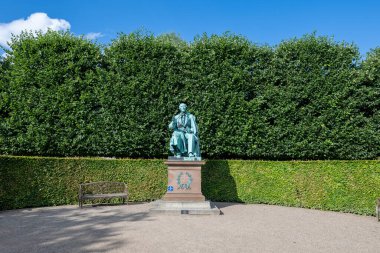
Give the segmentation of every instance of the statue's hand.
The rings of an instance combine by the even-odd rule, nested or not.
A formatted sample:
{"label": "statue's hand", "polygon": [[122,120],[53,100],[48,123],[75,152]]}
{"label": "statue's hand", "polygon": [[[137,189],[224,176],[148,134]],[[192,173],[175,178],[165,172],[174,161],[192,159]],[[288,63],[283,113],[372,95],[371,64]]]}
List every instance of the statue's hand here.
{"label": "statue's hand", "polygon": [[175,117],[172,117],[172,120],[170,124],[169,125],[169,129],[174,129],[174,131],[177,127],[177,123]]}

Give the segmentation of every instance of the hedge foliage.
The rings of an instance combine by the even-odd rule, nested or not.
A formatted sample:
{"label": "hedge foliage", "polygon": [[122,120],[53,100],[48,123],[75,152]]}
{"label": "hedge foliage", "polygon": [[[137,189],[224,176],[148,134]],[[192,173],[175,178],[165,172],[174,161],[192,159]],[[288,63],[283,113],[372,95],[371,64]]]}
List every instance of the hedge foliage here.
{"label": "hedge foliage", "polygon": [[78,192],[80,183],[103,181],[109,181],[126,182],[130,195],[130,201],[144,201],[161,198],[166,188],[166,167],[161,160],[128,160],[114,159],[110,160],[104,159],[80,158],[53,158],[31,157],[0,157],[0,210],[17,208],[72,204],[78,203]]}
{"label": "hedge foliage", "polygon": [[51,32],[34,34],[25,33],[12,39],[9,56],[0,60],[0,154],[60,156],[104,156],[158,158],[167,157],[170,134],[167,127],[180,102],[187,102],[190,112],[196,115],[200,130],[202,155],[207,158],[282,159],[373,159],[380,156],[380,49],[373,49],[363,62],[355,45],[336,42],[331,38],[319,37],[314,34],[282,42],[275,47],[261,46],[252,43],[243,37],[227,33],[220,36],[200,36],[188,43],[173,35],[156,36],[140,32],[120,35],[108,45],[103,46],[75,36],[68,32]]}
{"label": "hedge foliage", "polygon": [[[263,161],[241,160],[208,160],[202,171],[202,190],[207,199],[214,201],[223,201],[253,203],[263,203],[348,212],[370,215],[375,215],[375,203],[380,194],[380,161]],[[0,210],[8,209],[43,206],[70,204],[76,204],[78,199],[78,189],[79,183],[105,180],[126,182],[130,192],[132,201],[146,201],[161,198],[165,192],[167,184],[167,170],[163,160],[153,159],[127,159],[59,158],[22,157],[0,156]]]}
{"label": "hedge foliage", "polygon": [[367,160],[357,161],[344,161],[340,160],[330,161],[266,161],[232,160],[216,160],[207,162],[202,177],[208,183],[202,184],[202,190],[209,199],[216,201],[222,201],[252,203],[261,203],[300,207],[355,213],[359,214],[374,215],[376,199],[380,197],[380,162]]}

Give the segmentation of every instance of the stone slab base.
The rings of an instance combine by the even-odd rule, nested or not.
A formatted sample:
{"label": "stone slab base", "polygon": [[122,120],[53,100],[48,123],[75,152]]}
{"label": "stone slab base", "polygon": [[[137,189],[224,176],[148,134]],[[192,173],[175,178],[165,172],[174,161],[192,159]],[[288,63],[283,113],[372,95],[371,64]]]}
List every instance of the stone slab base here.
{"label": "stone slab base", "polygon": [[184,214],[197,215],[220,215],[220,211],[219,208],[209,201],[202,201],[198,202],[188,201],[190,202],[184,201],[172,201],[159,200],[152,202],[153,209],[150,209],[150,214],[155,214],[178,215]]}
{"label": "stone slab base", "polygon": [[167,193],[163,196],[162,200],[164,201],[171,202],[175,201],[173,202],[197,202],[199,203],[203,201],[203,202],[205,201],[205,197],[201,194],[203,193]]}

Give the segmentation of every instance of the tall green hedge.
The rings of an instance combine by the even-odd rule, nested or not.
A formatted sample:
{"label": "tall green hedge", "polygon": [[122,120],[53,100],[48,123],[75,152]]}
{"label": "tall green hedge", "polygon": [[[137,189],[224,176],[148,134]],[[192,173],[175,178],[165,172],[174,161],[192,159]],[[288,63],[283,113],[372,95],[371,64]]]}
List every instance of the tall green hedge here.
{"label": "tall green hedge", "polygon": [[2,92],[2,96],[5,101],[1,108],[2,116],[0,153],[61,155],[72,154],[86,154],[94,144],[93,140],[96,127],[95,119],[99,108],[97,94],[99,87],[98,69],[102,59],[100,48],[91,42],[74,36],[67,32],[63,33],[49,31],[45,34],[22,33],[19,37],[13,38],[11,46],[12,50],[7,58],[3,60],[7,67],[8,82],[2,83],[5,87]]}
{"label": "tall green hedge", "polygon": [[[380,161],[267,161],[233,160],[208,160],[202,171],[202,190],[207,199],[214,201],[223,201],[253,203],[263,203],[312,208],[356,213],[361,214],[374,215],[376,198],[380,197]],[[121,159],[65,158],[21,157],[0,156],[0,210],[9,209],[42,206],[76,204],[77,200],[79,183],[105,180],[126,182],[129,188],[131,201],[146,201],[161,198],[165,192],[167,184],[167,170],[163,160],[153,159]]]}
{"label": "tall green hedge", "polygon": [[282,42],[275,47],[255,45],[243,37],[231,34],[200,36],[188,43],[173,35],[154,36],[143,32],[121,34],[108,45],[98,45],[70,33],[49,31],[45,34],[23,34],[12,39],[9,56],[0,60],[0,154],[63,156],[111,156],[137,158],[162,158],[167,156],[170,134],[167,127],[180,102],[187,102],[190,111],[196,115],[200,130],[202,155],[207,158],[282,159],[373,159],[380,156],[380,77],[380,49],[373,49],[363,62],[355,45],[337,42],[328,37],[319,37],[313,34]]}

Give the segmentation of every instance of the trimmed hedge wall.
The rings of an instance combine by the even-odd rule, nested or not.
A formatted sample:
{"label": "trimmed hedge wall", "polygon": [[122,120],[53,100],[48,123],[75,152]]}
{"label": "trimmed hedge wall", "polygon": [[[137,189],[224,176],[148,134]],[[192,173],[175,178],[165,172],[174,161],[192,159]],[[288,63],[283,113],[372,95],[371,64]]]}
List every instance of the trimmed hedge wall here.
{"label": "trimmed hedge wall", "polygon": [[[380,195],[380,161],[274,161],[208,160],[202,171],[202,190],[207,199],[214,201],[222,201],[252,203],[263,203],[347,212],[370,215],[375,215],[375,201]],[[97,158],[45,158],[0,156],[0,210],[30,207],[70,204],[77,204],[78,183],[103,180],[122,181],[127,183],[130,191],[132,201],[146,201],[161,198],[166,189],[166,168],[162,160],[101,159]]]}
{"label": "trimmed hedge wall", "polygon": [[157,37],[146,33],[121,34],[108,46],[101,46],[67,32],[49,31],[45,34],[24,34],[13,38],[8,57],[0,59],[0,154],[52,156],[111,156],[137,158],[165,158],[168,153],[169,132],[167,126],[182,100],[188,104],[190,112],[196,115],[200,131],[202,157],[213,159],[326,159],[375,159],[380,156],[380,49],[373,49],[363,62],[355,45],[336,42],[330,38],[307,35],[299,39],[284,41],[275,47],[255,45],[244,37],[231,34],[200,36],[188,44],[176,36],[166,35]]}
{"label": "trimmed hedge wall", "polygon": [[161,160],[116,160],[84,158],[49,158],[27,157],[0,157],[0,209],[7,209],[42,206],[73,204],[77,203],[79,184],[85,182],[108,181],[118,181],[127,183],[130,194],[130,201],[144,201],[161,198],[166,188],[166,170],[165,166]]}
{"label": "trimmed hedge wall", "polygon": [[216,201],[226,201],[250,203],[261,203],[339,211],[370,215],[374,215],[376,199],[380,197],[380,161],[254,161],[230,160],[226,161],[208,161],[203,171],[203,178],[208,182],[202,185],[204,192],[209,199]]}

